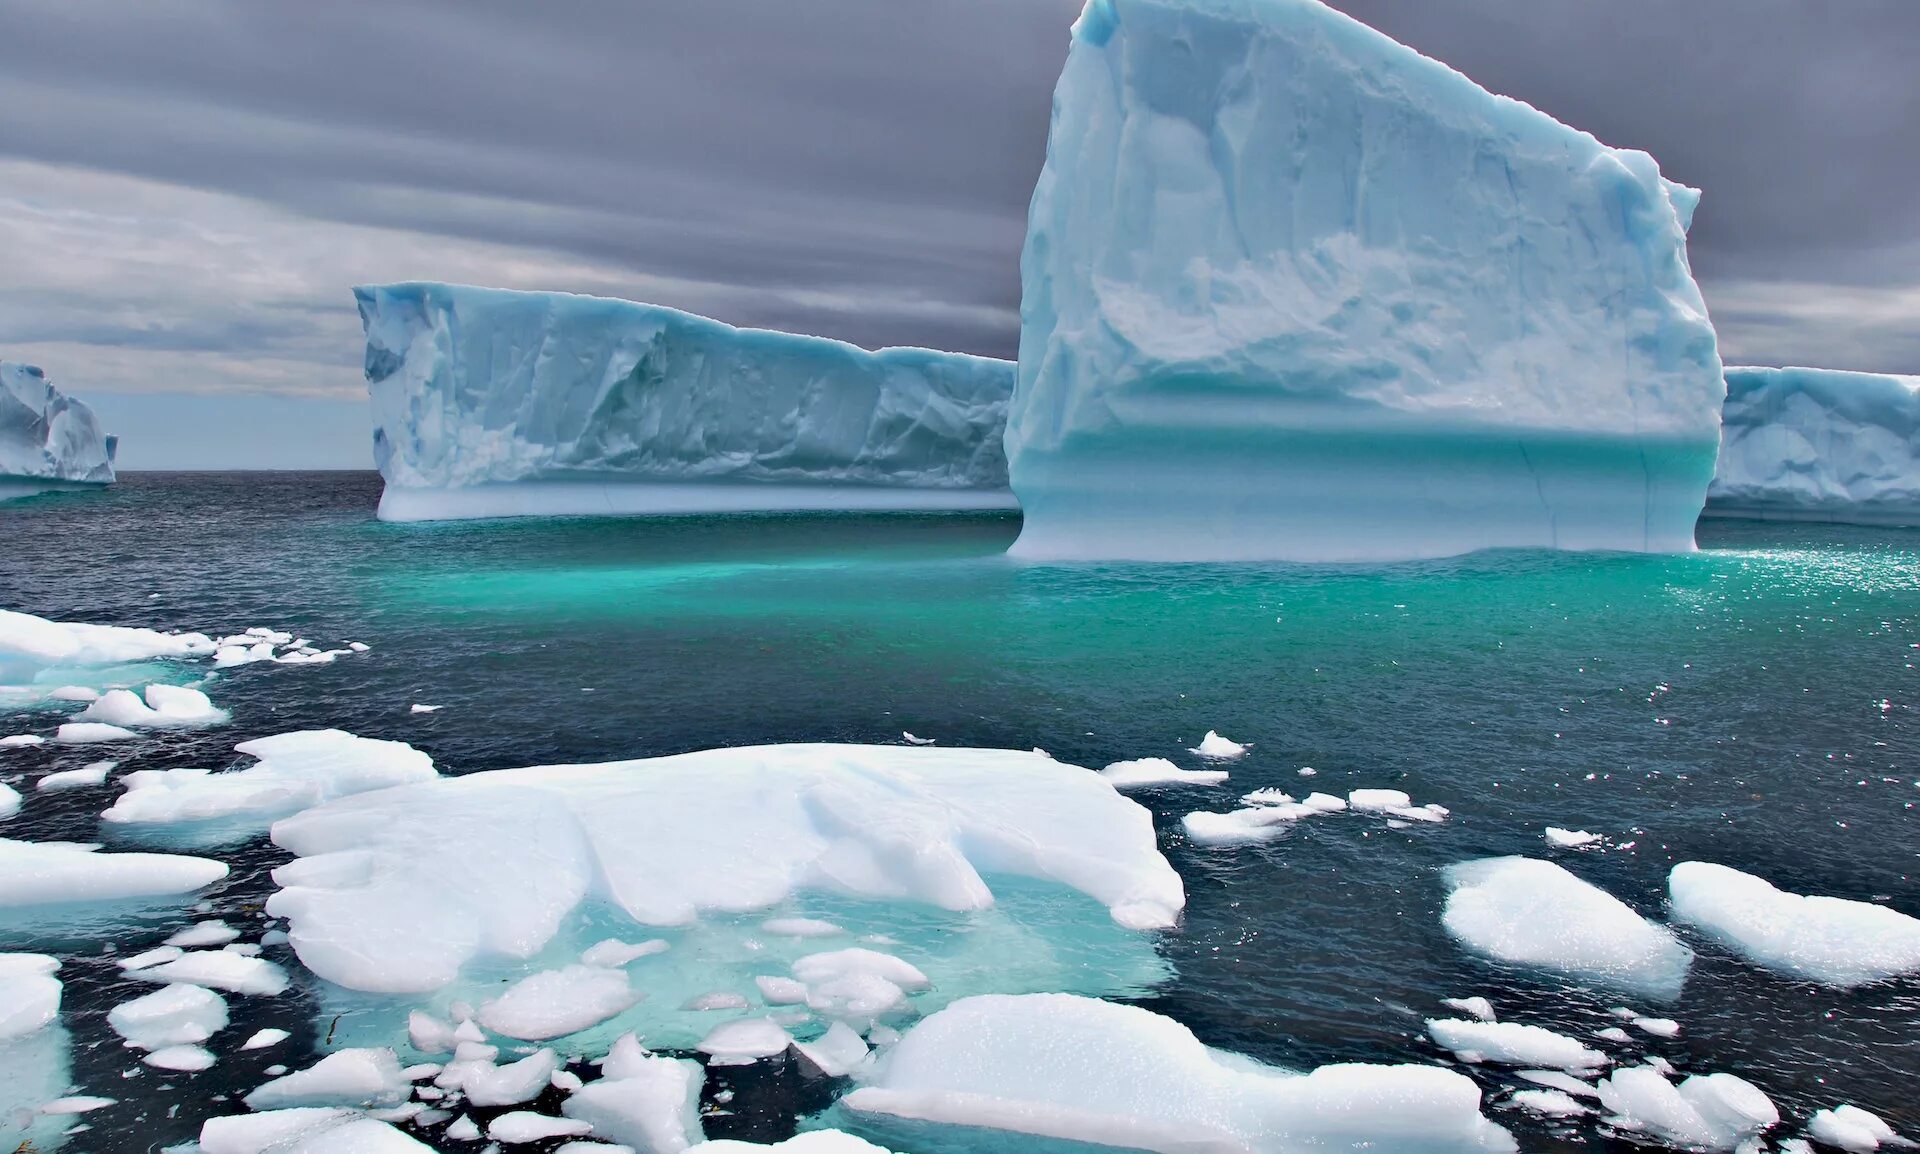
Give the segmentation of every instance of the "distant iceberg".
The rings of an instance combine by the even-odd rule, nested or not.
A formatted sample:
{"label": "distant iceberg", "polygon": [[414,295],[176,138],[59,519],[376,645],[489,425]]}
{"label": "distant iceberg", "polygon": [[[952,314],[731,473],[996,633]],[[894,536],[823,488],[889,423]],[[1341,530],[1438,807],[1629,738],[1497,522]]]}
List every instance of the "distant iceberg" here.
{"label": "distant iceberg", "polygon": [[1724,389],[1715,337],[1684,247],[1698,193],[1663,179],[1651,156],[1609,147],[1520,102],[1490,94],[1460,74],[1313,0],[1090,0],[1077,23],[1055,99],[1047,159],[1032,201],[1025,252],[1019,377],[1006,436],[1012,483],[1026,516],[1015,554],[1040,559],[1362,560],[1444,555],[1501,546],[1687,551],[1714,467]]}
{"label": "distant iceberg", "polygon": [[91,407],[58,391],[38,366],[0,361],[0,501],[52,490],[113,484],[117,438],[105,435]]}
{"label": "distant iceberg", "polygon": [[921,349],[866,350],[837,341],[732,326],[668,308],[596,297],[413,283],[355,289],[367,340],[365,369],[373,406],[375,459],[387,483],[379,514],[388,520],[534,515],[664,513],[807,509],[895,510],[1012,508],[1002,437],[1015,370],[1011,362]]}
{"label": "distant iceberg", "polygon": [[1725,370],[1728,390],[1718,471],[1708,494],[1707,514],[1719,516],[1920,526],[1920,376],[1902,376],[1805,368],[1729,367]]}

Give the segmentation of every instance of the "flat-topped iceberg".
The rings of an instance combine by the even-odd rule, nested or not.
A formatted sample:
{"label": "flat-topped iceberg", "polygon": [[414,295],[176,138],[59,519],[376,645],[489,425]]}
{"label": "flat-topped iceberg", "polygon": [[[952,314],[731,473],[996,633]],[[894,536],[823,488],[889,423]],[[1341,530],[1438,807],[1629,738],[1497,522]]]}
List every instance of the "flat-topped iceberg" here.
{"label": "flat-topped iceberg", "polygon": [[1663,179],[1652,157],[1611,147],[1474,82],[1314,0],[1089,0],[1056,92],[1046,164],[1033,197],[1023,261],[1023,332],[1006,452],[1026,523],[1013,552],[1038,559],[1361,560],[1443,555],[1502,546],[1688,551],[1715,460],[1724,387],[1714,332],[1689,267],[1684,238],[1698,194]]}
{"label": "flat-topped iceberg", "polygon": [[1920,377],[1801,368],[1730,367],[1726,368],[1727,395],[1718,470],[1708,494],[1707,514],[1719,516],[1920,526]]}
{"label": "flat-topped iceberg", "polygon": [[886,510],[1011,508],[1002,438],[1015,367],[1006,361],[920,349],[867,350],[834,340],[732,326],[669,308],[588,296],[413,283],[355,289],[367,341],[365,369],[373,406],[375,458],[387,483],[379,514],[390,521],[521,515],[668,513],[804,509]]}
{"label": "flat-topped iceberg", "polygon": [[53,489],[92,487],[115,481],[113,463],[118,439],[105,435],[91,407],[56,390],[40,367],[0,360],[0,501]]}

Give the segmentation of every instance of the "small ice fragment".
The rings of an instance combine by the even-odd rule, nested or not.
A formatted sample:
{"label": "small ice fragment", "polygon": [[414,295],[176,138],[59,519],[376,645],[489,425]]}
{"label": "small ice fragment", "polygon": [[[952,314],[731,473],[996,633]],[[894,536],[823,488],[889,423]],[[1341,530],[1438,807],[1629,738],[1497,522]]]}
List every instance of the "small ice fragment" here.
{"label": "small ice fragment", "polygon": [[513,984],[501,996],[480,1006],[477,1020],[491,1032],[522,1040],[539,1041],[575,1033],[618,1015],[633,1006],[642,996],[631,990],[627,975],[623,970],[576,964],[562,969],[537,972]]}
{"label": "small ice fragment", "polygon": [[0,820],[16,815],[22,806],[22,797],[18,792],[4,782],[0,782]]}
{"label": "small ice fragment", "polygon": [[1571,1117],[1589,1113],[1590,1109],[1562,1091],[1550,1089],[1517,1091],[1512,1097],[1513,1103],[1528,1111],[1548,1117]]}
{"label": "small ice fragment", "polygon": [[1227,739],[1210,729],[1198,746],[1192,747],[1189,751],[1199,756],[1217,760],[1231,760],[1241,758],[1246,752],[1249,746]]}
{"label": "small ice fragment", "polygon": [[137,1048],[156,1051],[170,1047],[200,1044],[228,1025],[229,1017],[227,1004],[219,994],[200,986],[176,984],[117,1005],[107,1012],[109,1026],[130,1045]]}
{"label": "small ice fragment", "polygon": [[1436,1043],[1468,1062],[1483,1061],[1515,1066],[1552,1068],[1581,1071],[1598,1069],[1608,1064],[1607,1055],[1583,1045],[1575,1039],[1538,1026],[1457,1019],[1431,1019],[1426,1022],[1427,1031]]}
{"label": "small ice fragment", "polygon": [[1597,1037],[1618,1044],[1631,1043],[1632,1037],[1624,1030],[1617,1027],[1609,1027],[1595,1032]]}
{"label": "small ice fragment", "polygon": [[125,970],[135,970],[174,960],[184,955],[185,951],[177,946],[167,946],[163,945],[119,960],[116,965]]}
{"label": "small ice fragment", "polygon": [[789,1005],[805,1003],[807,997],[807,984],[794,979],[780,976],[763,975],[756,976],[754,980],[763,1000],[770,1005]]}
{"label": "small ice fragment", "polygon": [[39,1113],[52,1116],[78,1115],[116,1104],[116,1099],[94,1096],[70,1096],[49,1101],[39,1107]]}
{"label": "small ice fragment", "polygon": [[113,761],[95,761],[78,769],[57,772],[45,775],[36,782],[36,790],[51,792],[98,786],[104,784],[110,771],[118,764]]}
{"label": "small ice fragment", "polygon": [[264,1028],[255,1032],[241,1045],[240,1050],[245,1051],[266,1048],[277,1044],[290,1036],[289,1031],[278,1028]]}
{"label": "small ice fragment", "polygon": [[1486,1022],[1497,1021],[1495,1012],[1489,1000],[1479,995],[1466,998],[1454,998],[1444,999],[1442,1004],[1450,1008],[1466,1014],[1479,1021]]}
{"label": "small ice fragment", "polygon": [[1910,1147],[1913,1143],[1899,1135],[1878,1115],[1849,1104],[1816,1112],[1809,1121],[1808,1133],[1816,1141],[1857,1154],[1867,1154],[1883,1145]]}
{"label": "small ice fragment", "polygon": [[87,744],[127,740],[139,736],[132,731],[116,725],[94,722],[69,722],[58,726],[54,741],[64,744]]}
{"label": "small ice fragment", "polygon": [[202,922],[174,934],[166,940],[164,944],[184,948],[191,948],[223,945],[236,940],[241,933],[223,920],[211,920]]}
{"label": "small ice fragment", "polygon": [[363,653],[369,651],[371,647],[364,643],[356,641],[351,641],[346,643],[347,648],[356,653]]}
{"label": "small ice fragment", "polygon": [[588,966],[614,968],[623,966],[639,958],[665,952],[669,947],[669,943],[662,939],[652,939],[638,943],[629,943],[616,939],[609,938],[595,944],[582,953],[581,962]]}
{"label": "small ice fragment", "polygon": [[796,1048],[830,1078],[850,1075],[868,1056],[869,1048],[856,1031],[844,1022],[835,1021],[819,1039],[810,1043],[796,1043]]}
{"label": "small ice fragment", "polygon": [[1347,800],[1337,796],[1321,792],[1310,793],[1300,804],[1309,810],[1318,813],[1328,813],[1346,811],[1349,807]]}
{"label": "small ice fragment", "polygon": [[162,1069],[184,1072],[195,1072],[207,1069],[215,1064],[216,1058],[211,1052],[199,1045],[185,1044],[160,1048],[148,1053],[143,1060],[145,1064]]}
{"label": "small ice fragment", "polygon": [[0,838],[0,908],[72,902],[88,902],[185,894],[226,876],[229,868],[223,863],[205,858],[169,854],[100,852],[97,845],[62,842],[31,842]]}
{"label": "small ice fragment", "polygon": [[761,923],[762,931],[771,935],[804,938],[838,936],[847,932],[837,924],[818,919],[800,917],[771,918]]}
{"label": "small ice fragment", "polygon": [[[1244,809],[1225,813],[1198,811],[1186,814],[1182,819],[1182,828],[1188,839],[1196,845],[1215,846],[1264,841],[1279,835],[1283,827],[1281,823],[1255,821],[1257,810]],[[1266,807],[1276,811],[1280,807]]]}
{"label": "small ice fragment", "polygon": [[427,714],[435,712],[443,708],[441,705],[430,705],[415,703],[410,706],[409,712],[413,714]]}
{"label": "small ice fragment", "polygon": [[550,1076],[549,1084],[555,1088],[569,1094],[580,1089],[584,1085],[584,1081],[577,1075],[565,1070],[557,1070]]}
{"label": "small ice fragment", "polygon": [[1346,799],[1353,810],[1365,812],[1388,812],[1411,809],[1412,805],[1409,795],[1403,791],[1388,789],[1370,789],[1364,788],[1350,791]]}
{"label": "small ice fragment", "polygon": [[577,1136],[591,1132],[592,1124],[572,1119],[557,1118],[528,1111],[514,1111],[492,1118],[487,1129],[487,1136],[496,1141],[508,1144],[524,1144],[559,1137]]}
{"label": "small ice fragment", "polygon": [[1297,772],[1299,776],[1306,777],[1312,777],[1317,775],[1317,770],[1312,767],[1301,767]]}
{"label": "small ice fragment", "polygon": [[1681,1028],[1678,1022],[1671,1019],[1661,1018],[1636,1018],[1631,1022],[1635,1027],[1648,1034],[1664,1038],[1672,1038],[1680,1033]]}
{"label": "small ice fragment", "polygon": [[16,734],[0,738],[0,748],[10,748],[31,746],[45,743],[47,739],[43,736],[32,734]]}
{"label": "small ice fragment", "polygon": [[1604,836],[1584,831],[1576,831],[1553,827],[1546,827],[1544,835],[1545,840],[1551,845],[1557,848],[1578,848],[1604,841]]}
{"label": "small ice fragment", "polygon": [[1112,763],[1099,772],[1117,789],[1124,789],[1167,784],[1216,785],[1226,781],[1230,775],[1225,771],[1213,770],[1184,770],[1165,758],[1147,758]]}
{"label": "small ice fragment", "polygon": [[702,1012],[728,1010],[743,1010],[749,1007],[748,999],[739,993],[730,991],[713,991],[693,997],[683,1004],[682,1009],[693,1012]]}
{"label": "small ice fragment", "polygon": [[903,732],[902,737],[908,744],[918,746],[927,745],[931,745],[935,743],[935,739],[918,737],[909,732]]}
{"label": "small ice fragment", "polygon": [[455,1026],[423,1011],[414,1010],[409,1013],[408,1022],[409,1042],[413,1049],[424,1054],[452,1053],[460,1042],[455,1036]]}
{"label": "small ice fragment", "polygon": [[1596,1087],[1563,1071],[1523,1069],[1516,1071],[1516,1076],[1534,1084],[1556,1089],[1577,1097],[1597,1098],[1599,1093]]}
{"label": "small ice fragment", "polygon": [[158,982],[195,984],[237,993],[273,996],[284,992],[291,982],[286,971],[274,963],[222,950],[188,952],[174,960],[129,971],[130,976]]}
{"label": "small ice fragment", "polygon": [[450,1124],[443,1133],[448,1138],[455,1141],[466,1142],[478,1141],[482,1136],[480,1128],[469,1115],[463,1115],[458,1119]]}
{"label": "small ice fragment", "polygon": [[391,1049],[348,1048],[334,1052],[309,1067],[268,1082],[244,1097],[248,1107],[256,1111],[305,1106],[340,1106],[390,1109],[408,1100],[413,1086],[403,1074],[396,1055]]}
{"label": "small ice fragment", "polygon": [[501,1066],[478,1060],[453,1064],[464,1067],[456,1071],[451,1066],[436,1083],[444,1087],[461,1089],[472,1105],[478,1107],[495,1107],[521,1104],[536,1099],[550,1084],[560,1064],[557,1055],[551,1049],[542,1049],[518,1061]]}
{"label": "small ice fragment", "polygon": [[12,1039],[24,1037],[54,1022],[59,1013],[63,989],[63,982],[54,976],[61,963],[50,955],[22,953],[0,953],[0,1046]]}
{"label": "small ice fragment", "polygon": [[710,1056],[712,1065],[743,1065],[785,1052],[792,1040],[786,1031],[777,1024],[765,1018],[731,1020],[714,1028],[696,1047]]}

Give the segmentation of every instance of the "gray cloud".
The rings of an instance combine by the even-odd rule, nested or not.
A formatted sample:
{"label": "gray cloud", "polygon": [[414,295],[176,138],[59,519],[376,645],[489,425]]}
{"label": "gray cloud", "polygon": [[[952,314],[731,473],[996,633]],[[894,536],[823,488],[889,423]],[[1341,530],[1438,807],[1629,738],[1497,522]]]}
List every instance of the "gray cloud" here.
{"label": "gray cloud", "polygon": [[[0,343],[68,359],[61,379],[79,385],[85,368],[126,375],[138,355],[156,357],[138,386],[353,391],[356,325],[344,289],[351,281],[423,277],[604,292],[660,301],[742,323],[820,332],[870,345],[911,343],[1011,356],[1017,338],[1018,260],[1027,198],[1044,156],[1047,109],[1078,0],[603,0],[555,5],[439,0],[338,0],[325,4],[258,4],[240,0],[0,0],[0,163],[0,240],[18,239],[0,295]],[[1903,57],[1920,38],[1920,7],[1907,0],[1613,0],[1339,0],[1356,17],[1613,144],[1650,150],[1671,176],[1705,189],[1692,252],[1732,360],[1794,360],[1903,371],[1919,370],[1908,308],[1920,279],[1920,81]],[[49,232],[48,212],[75,213]]]}

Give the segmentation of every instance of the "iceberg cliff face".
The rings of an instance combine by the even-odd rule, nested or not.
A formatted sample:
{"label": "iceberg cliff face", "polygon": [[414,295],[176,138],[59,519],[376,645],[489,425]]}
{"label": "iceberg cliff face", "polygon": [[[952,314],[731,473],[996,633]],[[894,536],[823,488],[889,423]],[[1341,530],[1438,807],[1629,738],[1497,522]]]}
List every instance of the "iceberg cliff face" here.
{"label": "iceberg cliff face", "polygon": [[807,508],[1010,508],[1002,434],[1014,373],[1011,362],[918,349],[864,350],[842,342],[731,326],[667,308],[603,298],[416,283],[355,289],[367,338],[366,371],[374,412],[376,461],[387,482],[380,516],[399,520],[518,514],[685,512]]}
{"label": "iceberg cliff face", "polygon": [[1728,367],[1723,446],[1706,509],[1709,515],[1920,526],[1920,377],[1799,368]]}
{"label": "iceberg cliff face", "polygon": [[117,438],[105,436],[91,407],[54,389],[41,368],[13,362],[0,362],[0,500],[72,485],[102,485],[114,482],[113,459]]}
{"label": "iceberg cliff face", "polygon": [[1314,0],[1091,0],[1077,24],[1055,100],[1047,160],[1033,199],[1026,245],[1019,376],[1006,439],[1013,484],[1027,519],[1015,553],[1038,558],[1350,560],[1442,555],[1496,546],[1686,550],[1714,468],[1723,387],[1715,337],[1689,268],[1684,237],[1698,194],[1663,179],[1650,156],[1614,149],[1471,81]]}

